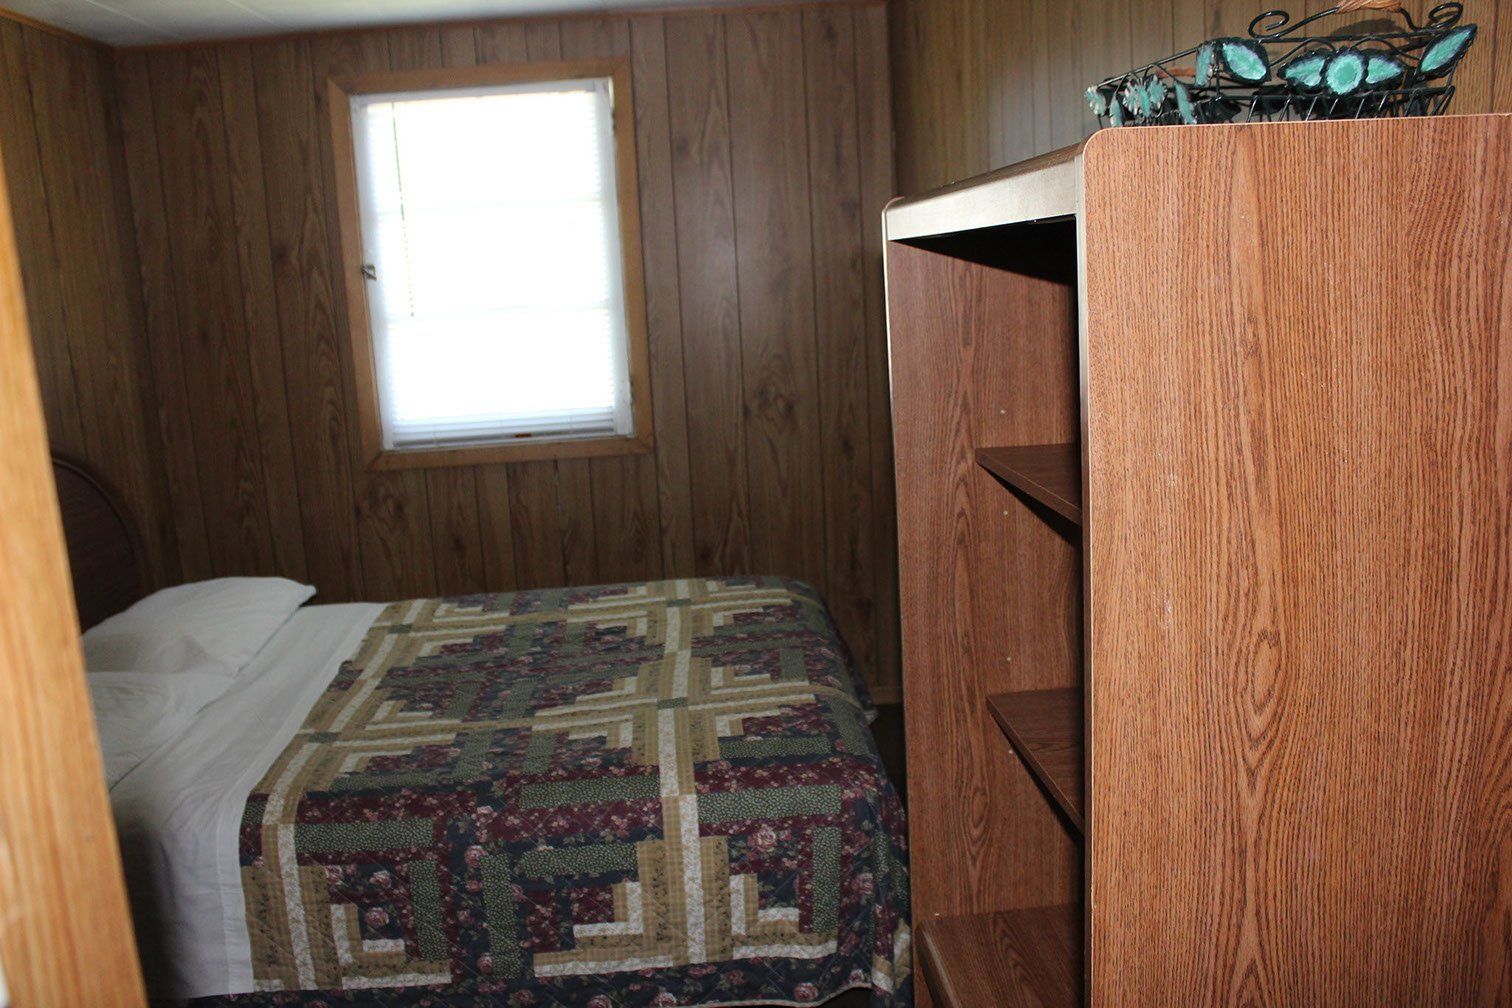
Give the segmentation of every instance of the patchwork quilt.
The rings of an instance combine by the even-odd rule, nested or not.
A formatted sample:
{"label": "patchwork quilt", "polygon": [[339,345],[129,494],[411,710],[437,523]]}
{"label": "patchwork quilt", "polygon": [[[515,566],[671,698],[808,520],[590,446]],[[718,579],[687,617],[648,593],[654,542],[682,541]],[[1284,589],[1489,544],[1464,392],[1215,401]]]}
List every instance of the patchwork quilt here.
{"label": "patchwork quilt", "polygon": [[247,801],[241,834],[242,875],[258,993],[215,1002],[301,1005],[630,1006],[817,1003],[851,987],[870,987],[877,1008],[912,1002],[903,815],[865,724],[865,706],[842,643],[815,592],[804,584],[772,578],[705,579],[399,602],[388,607]]}

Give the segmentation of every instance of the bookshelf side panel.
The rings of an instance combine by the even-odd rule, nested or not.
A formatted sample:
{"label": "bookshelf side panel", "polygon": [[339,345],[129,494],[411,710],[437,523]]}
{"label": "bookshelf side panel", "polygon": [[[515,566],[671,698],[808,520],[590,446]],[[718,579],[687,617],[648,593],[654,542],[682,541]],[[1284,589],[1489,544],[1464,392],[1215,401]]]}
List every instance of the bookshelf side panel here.
{"label": "bookshelf side panel", "polygon": [[1512,731],[1512,116],[1106,131],[1086,147],[1088,540],[1091,809],[1091,992],[1094,1005],[1200,1005],[1494,1004],[1511,1000]]}
{"label": "bookshelf side panel", "polygon": [[888,281],[908,756],[911,847],[915,919],[1080,901],[1080,857],[1075,845],[1008,746],[985,705],[987,695],[1012,690],[1080,685],[1080,551],[975,463],[977,447],[1076,440],[1075,294],[1069,285],[893,242],[888,251]]}

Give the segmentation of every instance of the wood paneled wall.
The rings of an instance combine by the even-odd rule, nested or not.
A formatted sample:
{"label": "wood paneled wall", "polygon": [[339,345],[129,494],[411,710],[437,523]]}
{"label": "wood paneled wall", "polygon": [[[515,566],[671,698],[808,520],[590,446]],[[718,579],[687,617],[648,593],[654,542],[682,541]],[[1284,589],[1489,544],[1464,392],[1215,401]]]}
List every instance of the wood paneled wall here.
{"label": "wood paneled wall", "polygon": [[[899,191],[913,194],[1077,142],[1097,126],[1082,96],[1088,84],[1219,35],[1243,35],[1255,14],[1282,5],[1298,15],[1326,9],[1334,3],[1306,0],[1281,5],[1267,0],[1089,0],[1072,4],[1053,0],[889,0]],[[1512,111],[1512,0],[1467,0],[1465,19],[1480,26],[1480,34],[1458,75],[1453,113]],[[1409,0],[1406,8],[1420,18],[1434,3]]]}
{"label": "wood paneled wall", "polygon": [[[880,209],[893,192],[885,9],[879,5],[829,4],[679,15],[599,16],[378,30],[119,53],[116,67],[152,363],[161,407],[173,514],[184,576],[279,573],[318,585],[321,600],[374,599],[705,574],[755,572],[798,576],[822,588],[867,677],[887,695],[898,683],[893,492],[880,259]],[[329,75],[387,69],[617,55],[632,59],[657,449],[653,455],[426,470],[368,472],[359,456],[335,217],[324,87]]]}
{"label": "wood paneled wall", "polygon": [[101,46],[0,17],[0,137],[49,436],[53,444],[97,468],[143,518],[156,583],[178,576],[178,560],[166,506],[166,485],[148,362],[138,271],[113,92],[111,54]]}

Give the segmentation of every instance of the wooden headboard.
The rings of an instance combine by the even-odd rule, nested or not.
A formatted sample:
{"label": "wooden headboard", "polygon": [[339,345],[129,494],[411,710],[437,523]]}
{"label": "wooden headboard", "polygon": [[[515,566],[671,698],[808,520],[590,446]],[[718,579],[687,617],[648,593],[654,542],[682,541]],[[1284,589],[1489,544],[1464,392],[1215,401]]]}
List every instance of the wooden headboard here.
{"label": "wooden headboard", "polygon": [[147,593],[148,583],[141,538],[123,502],[87,464],[54,451],[52,461],[80,624],[85,630],[132,605]]}

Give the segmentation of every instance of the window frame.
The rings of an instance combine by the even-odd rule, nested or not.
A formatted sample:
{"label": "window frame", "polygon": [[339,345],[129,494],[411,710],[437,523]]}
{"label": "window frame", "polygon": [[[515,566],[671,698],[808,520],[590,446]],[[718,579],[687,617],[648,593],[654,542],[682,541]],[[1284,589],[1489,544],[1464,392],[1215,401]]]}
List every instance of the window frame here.
{"label": "window frame", "polygon": [[[628,57],[569,61],[540,61],[332,76],[326,86],[340,231],[340,271],[345,289],[361,448],[369,470],[445,467],[647,453],[654,449],[649,346],[640,220],[631,67]],[[634,434],[569,438],[520,437],[499,443],[450,447],[385,448],[368,299],[369,280],[365,277],[362,221],[351,105],[352,97],[393,92],[433,91],[603,77],[612,80],[612,119],[627,352]]]}

